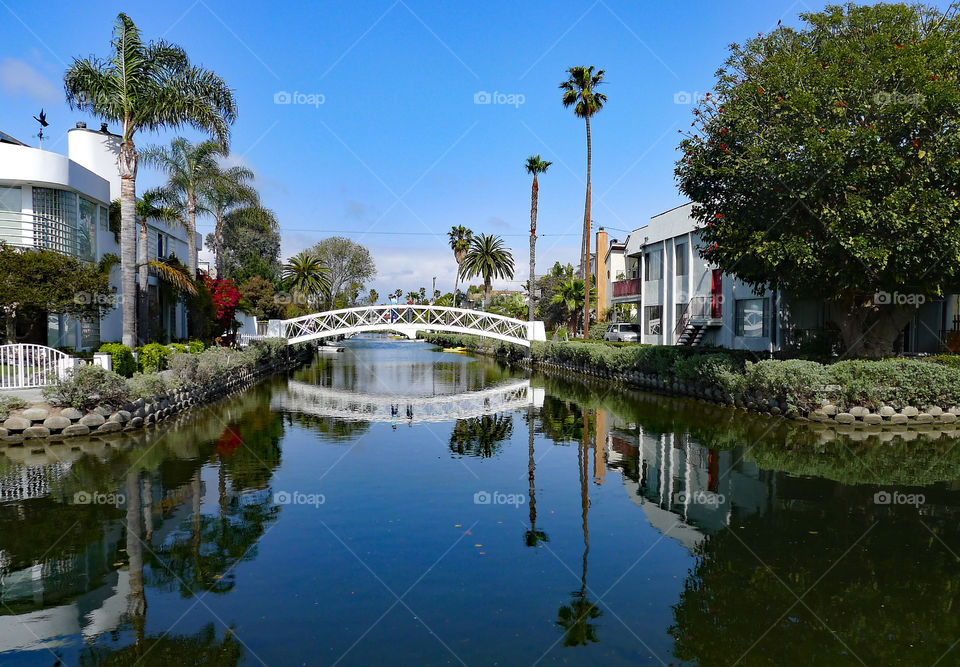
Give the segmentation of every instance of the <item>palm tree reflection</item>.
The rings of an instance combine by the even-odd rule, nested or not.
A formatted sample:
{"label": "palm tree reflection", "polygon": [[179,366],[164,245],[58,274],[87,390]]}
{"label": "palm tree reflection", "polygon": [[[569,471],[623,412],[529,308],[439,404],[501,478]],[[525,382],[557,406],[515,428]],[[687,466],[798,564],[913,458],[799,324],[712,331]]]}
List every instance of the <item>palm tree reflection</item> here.
{"label": "palm tree reflection", "polygon": [[532,405],[527,411],[528,431],[528,498],[530,527],[525,533],[525,544],[529,547],[537,547],[540,543],[550,541],[545,532],[536,528],[536,502],[534,430],[535,413]]}
{"label": "palm tree reflection", "polygon": [[587,598],[587,569],[589,549],[588,513],[589,507],[588,484],[588,457],[587,444],[589,430],[587,426],[588,414],[585,410],[583,416],[584,423],[582,440],[578,449],[578,461],[582,516],[582,527],[584,542],[582,561],[581,588],[572,593],[570,604],[559,607],[557,625],[564,631],[564,646],[580,646],[599,641],[595,625],[589,622],[600,617],[602,613],[598,607]]}
{"label": "palm tree reflection", "polygon": [[487,458],[491,457],[500,449],[500,443],[512,435],[513,416],[498,414],[458,420],[453,429],[450,437],[449,448],[454,454]]}

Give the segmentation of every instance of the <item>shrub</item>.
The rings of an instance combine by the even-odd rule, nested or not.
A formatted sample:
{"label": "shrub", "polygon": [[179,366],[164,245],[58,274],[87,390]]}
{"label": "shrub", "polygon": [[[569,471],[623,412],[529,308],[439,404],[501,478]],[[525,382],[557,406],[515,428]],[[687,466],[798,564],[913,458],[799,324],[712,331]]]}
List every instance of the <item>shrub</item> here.
{"label": "shrub", "polygon": [[185,353],[189,353],[190,351],[188,346],[184,344],[180,343],[172,343],[167,347],[170,349],[176,354]]}
{"label": "shrub", "polygon": [[82,410],[88,410],[104,404],[116,407],[129,400],[129,392],[126,380],[118,374],[93,365],[85,365],[70,369],[65,377],[52,386],[45,387],[43,391],[45,397],[56,405],[69,406]]}
{"label": "shrub", "polygon": [[11,410],[21,408],[27,405],[26,401],[16,396],[0,396],[0,420],[4,420],[9,417]]}
{"label": "shrub", "polygon": [[912,406],[920,408],[932,405],[949,407],[960,405],[960,368],[941,364],[908,359],[888,359],[884,360],[852,360],[839,362],[829,367],[828,372],[831,383],[839,385],[839,400],[843,406],[861,405],[872,407],[887,405],[897,408]]}
{"label": "shrub", "polygon": [[187,386],[192,385],[195,381],[195,377],[200,355],[198,354],[176,354],[170,360],[168,365],[172,375],[173,382],[178,386]]}
{"label": "shrub", "polygon": [[738,392],[743,386],[743,375],[737,371],[735,363],[730,357],[722,353],[711,353],[691,356],[687,358],[678,358],[674,365],[674,374],[680,382],[702,384],[717,387],[728,393]]}
{"label": "shrub", "polygon": [[588,338],[591,340],[595,340],[602,341],[607,329],[608,323],[606,322],[596,322],[590,325]]}
{"label": "shrub", "polygon": [[114,372],[124,377],[130,378],[137,369],[137,363],[130,348],[120,343],[107,343],[100,346],[98,352],[110,354],[112,359],[112,368]]}
{"label": "shrub", "polygon": [[138,366],[140,371],[144,373],[154,373],[166,369],[167,358],[174,353],[167,346],[156,343],[151,343],[138,348]]}
{"label": "shrub", "polygon": [[826,396],[826,386],[828,382],[827,368],[818,363],[801,360],[766,360],[755,363],[748,361],[745,367],[743,389],[749,393],[756,393],[763,397],[784,401],[790,406],[807,410],[818,408]]}
{"label": "shrub", "polygon": [[205,345],[202,341],[196,340],[190,340],[187,344],[191,354],[199,354],[205,350]]}
{"label": "shrub", "polygon": [[943,354],[924,358],[925,362],[934,363],[946,366],[960,369],[960,355],[954,354]]}
{"label": "shrub", "polygon": [[144,374],[137,372],[131,378],[127,380],[127,385],[129,393],[132,398],[149,398],[166,393],[170,388],[164,380],[157,374],[152,373]]}

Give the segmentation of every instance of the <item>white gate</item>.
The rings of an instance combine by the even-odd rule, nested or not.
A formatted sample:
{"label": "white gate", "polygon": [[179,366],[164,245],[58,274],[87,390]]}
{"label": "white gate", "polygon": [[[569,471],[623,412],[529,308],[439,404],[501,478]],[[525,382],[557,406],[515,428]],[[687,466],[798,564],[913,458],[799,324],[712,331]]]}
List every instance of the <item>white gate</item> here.
{"label": "white gate", "polygon": [[11,344],[0,346],[0,389],[27,388],[44,386],[54,384],[65,371],[72,357],[65,353],[46,346],[34,344]]}

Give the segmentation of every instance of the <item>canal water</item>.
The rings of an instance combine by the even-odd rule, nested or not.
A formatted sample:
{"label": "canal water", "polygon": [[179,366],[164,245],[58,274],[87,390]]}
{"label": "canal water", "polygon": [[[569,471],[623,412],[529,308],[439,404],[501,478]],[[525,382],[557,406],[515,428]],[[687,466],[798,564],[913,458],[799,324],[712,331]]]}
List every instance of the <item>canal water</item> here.
{"label": "canal water", "polygon": [[318,356],[312,364],[137,437],[0,448],[0,663],[22,665],[244,665],[491,664],[907,665],[960,664],[960,530],[960,446],[950,434],[839,435],[682,400],[522,372],[485,359],[440,350],[422,342],[370,338],[348,341],[340,354]]}

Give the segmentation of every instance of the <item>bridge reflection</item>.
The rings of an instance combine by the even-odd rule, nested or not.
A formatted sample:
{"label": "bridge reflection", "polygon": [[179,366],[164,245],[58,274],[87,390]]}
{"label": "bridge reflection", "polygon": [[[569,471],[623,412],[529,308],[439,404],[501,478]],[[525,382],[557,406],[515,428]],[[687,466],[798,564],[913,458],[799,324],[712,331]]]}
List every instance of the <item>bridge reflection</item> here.
{"label": "bridge reflection", "polygon": [[400,421],[412,423],[447,422],[512,411],[532,405],[542,407],[544,390],[531,387],[529,380],[514,381],[479,390],[448,394],[424,396],[361,393],[290,380],[284,390],[277,391],[271,398],[271,409],[352,421],[381,422],[386,423]]}

